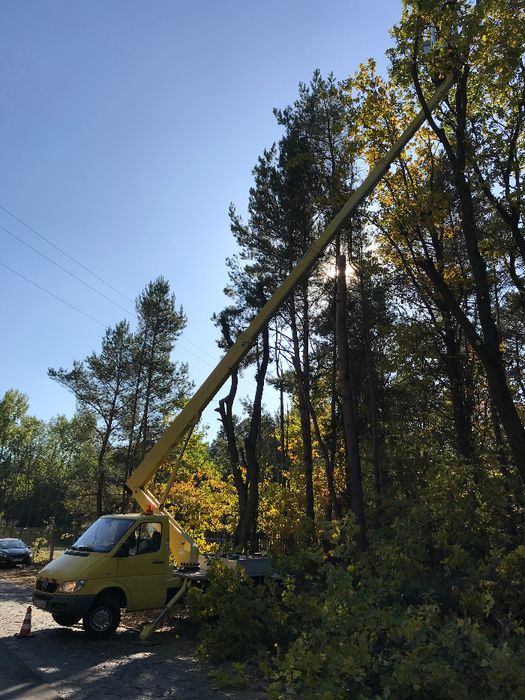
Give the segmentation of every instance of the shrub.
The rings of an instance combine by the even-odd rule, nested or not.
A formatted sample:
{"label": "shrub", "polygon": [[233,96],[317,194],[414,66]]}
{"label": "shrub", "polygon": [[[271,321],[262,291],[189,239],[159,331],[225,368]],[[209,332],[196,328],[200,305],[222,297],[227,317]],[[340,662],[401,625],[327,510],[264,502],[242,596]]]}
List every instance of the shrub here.
{"label": "shrub", "polygon": [[525,697],[525,630],[522,625],[525,546],[504,554],[495,551],[478,558],[462,545],[443,542],[436,549],[428,532],[414,527],[407,519],[399,519],[392,527],[373,534],[368,552],[359,555],[354,546],[354,526],[351,519],[328,525],[324,535],[324,551],[303,549],[285,561],[288,575],[279,591],[272,587],[254,586],[240,570],[217,562],[212,566],[209,589],[191,596],[193,611],[203,622],[201,651],[213,660],[257,658],[267,676],[269,696],[276,700],[294,695],[309,700],[337,700],[347,698],[406,698],[418,700],[459,700],[477,696],[489,700],[504,700]]}
{"label": "shrub", "polygon": [[263,650],[268,648],[285,633],[287,613],[278,605],[276,587],[271,585],[255,585],[240,566],[232,566],[221,560],[211,561],[208,573],[209,586],[204,590],[191,588],[188,595],[188,606],[190,614],[202,622],[200,651],[203,656],[217,662],[231,659],[244,660],[255,656]]}

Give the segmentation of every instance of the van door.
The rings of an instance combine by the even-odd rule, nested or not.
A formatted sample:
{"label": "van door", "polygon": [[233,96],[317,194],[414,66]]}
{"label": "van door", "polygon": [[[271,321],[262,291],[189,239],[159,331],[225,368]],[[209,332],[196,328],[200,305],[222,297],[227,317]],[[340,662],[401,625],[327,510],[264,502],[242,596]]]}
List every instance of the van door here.
{"label": "van door", "polygon": [[164,607],[166,597],[166,579],[168,571],[168,559],[169,553],[166,545],[167,539],[162,522],[148,521],[140,523],[136,529],[131,533],[126,542],[129,553],[127,557],[118,557],[118,576],[123,586],[128,593],[128,611]]}

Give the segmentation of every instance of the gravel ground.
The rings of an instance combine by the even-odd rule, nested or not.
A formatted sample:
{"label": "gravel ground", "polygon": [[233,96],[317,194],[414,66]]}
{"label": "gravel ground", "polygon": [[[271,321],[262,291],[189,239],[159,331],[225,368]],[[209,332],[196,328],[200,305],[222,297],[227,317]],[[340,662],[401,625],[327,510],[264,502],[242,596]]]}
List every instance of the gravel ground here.
{"label": "gravel ground", "polygon": [[139,616],[123,616],[123,624],[114,636],[106,640],[96,641],[89,638],[79,625],[69,628],[59,627],[49,614],[32,607],[32,622],[33,638],[17,638],[27,607],[31,602],[31,586],[34,579],[34,570],[0,571],[0,696],[0,700],[13,700],[19,698],[38,698],[44,700],[59,698],[97,699],[116,698],[179,698],[183,700],[217,700],[228,698],[235,700],[262,700],[265,696],[261,689],[253,687],[237,691],[218,690],[213,687],[207,675],[210,669],[195,658],[195,641],[181,628],[166,628],[153,634],[150,642],[140,642],[138,635],[142,620]]}

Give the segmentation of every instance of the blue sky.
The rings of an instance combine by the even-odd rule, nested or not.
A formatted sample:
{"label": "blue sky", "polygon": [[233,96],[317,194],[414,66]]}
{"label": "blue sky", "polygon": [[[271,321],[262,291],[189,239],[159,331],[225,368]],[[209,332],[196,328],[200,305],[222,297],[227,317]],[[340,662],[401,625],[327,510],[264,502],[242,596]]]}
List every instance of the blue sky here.
{"label": "blue sky", "polygon": [[[220,357],[210,316],[225,305],[222,290],[227,280],[224,259],[235,251],[227,215],[230,201],[244,212],[253,168],[259,154],[280,136],[271,108],[286,106],[296,99],[298,82],[307,82],[316,68],[343,80],[371,55],[385,69],[384,51],[392,44],[387,30],[400,18],[401,0],[280,0],[205,0],[190,2],[159,0],[2,0],[0,14],[0,204],[48,240],[44,240],[0,208],[0,292],[1,296],[0,393],[14,387],[29,395],[31,413],[43,419],[74,412],[74,398],[47,377],[47,367],[67,367],[99,347],[104,328],[126,317],[132,320],[133,300],[149,281],[163,274],[188,316],[188,325],[173,357],[189,363],[191,379],[199,386]],[[68,274],[26,245],[19,238],[73,274]],[[74,310],[40,288],[45,288],[78,309]],[[250,394],[249,377],[242,383],[242,394]],[[215,413],[208,409],[206,422],[215,422]]]}

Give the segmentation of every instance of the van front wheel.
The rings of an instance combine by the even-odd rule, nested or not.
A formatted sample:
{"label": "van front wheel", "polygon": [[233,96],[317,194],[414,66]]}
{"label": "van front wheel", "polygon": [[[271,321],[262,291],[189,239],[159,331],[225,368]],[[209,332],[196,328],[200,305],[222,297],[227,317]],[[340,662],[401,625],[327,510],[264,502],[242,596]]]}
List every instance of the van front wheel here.
{"label": "van front wheel", "polygon": [[56,623],[62,626],[67,626],[67,627],[75,625],[79,620],[81,616],[73,616],[63,615],[56,613],[52,613],[53,618]]}
{"label": "van front wheel", "polygon": [[119,625],[121,616],[120,608],[115,601],[107,599],[95,600],[83,620],[83,627],[92,637],[103,638],[109,636],[116,630]]}

